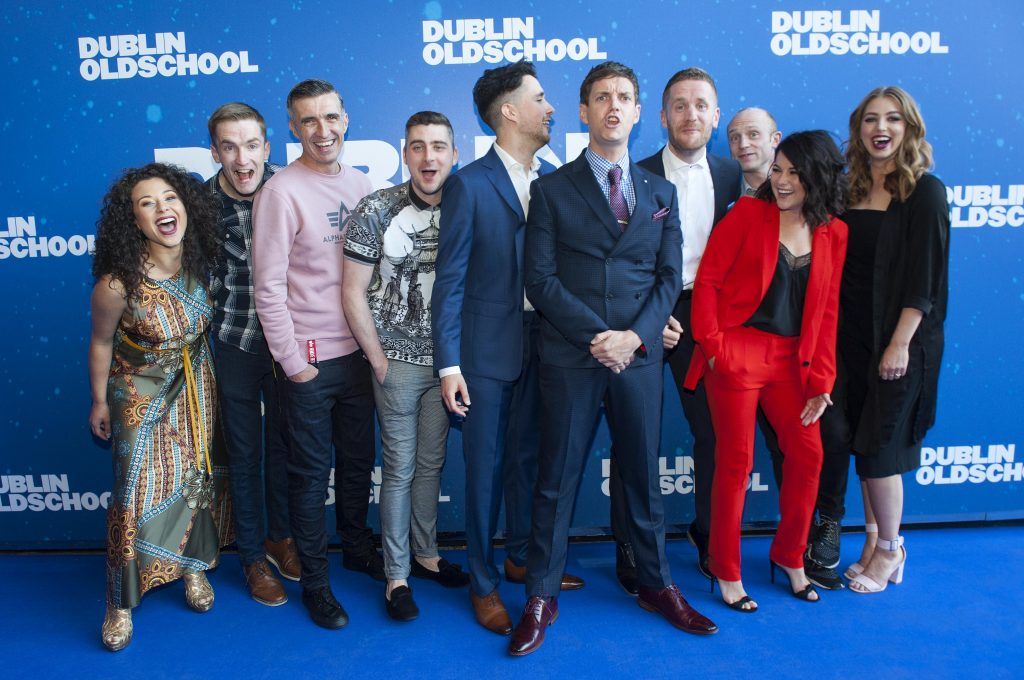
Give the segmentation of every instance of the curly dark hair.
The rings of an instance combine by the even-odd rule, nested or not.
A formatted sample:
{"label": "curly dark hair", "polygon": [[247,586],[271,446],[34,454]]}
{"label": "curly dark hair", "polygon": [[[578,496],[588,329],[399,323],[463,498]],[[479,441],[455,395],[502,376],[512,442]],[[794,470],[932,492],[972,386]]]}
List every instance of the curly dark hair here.
{"label": "curly dark hair", "polygon": [[[832,136],[823,129],[792,133],[782,140],[776,150],[776,156],[783,153],[796,169],[805,195],[802,213],[809,226],[813,228],[826,224],[830,217],[845,209],[848,192],[848,181],[844,171],[844,158]],[[757,189],[756,198],[775,203],[775,198],[769,178]]]}
{"label": "curly dark hair", "polygon": [[141,167],[128,169],[114,182],[104,198],[97,226],[97,232],[92,271],[97,280],[108,274],[121,283],[129,300],[137,299],[147,255],[147,239],[136,224],[131,193],[139,182],[150,179],[163,179],[174,189],[183,203],[188,219],[186,232],[183,240],[182,265],[185,270],[208,288],[210,275],[220,251],[217,229],[220,209],[217,199],[210,190],[181,167],[162,163],[152,163]]}
{"label": "curly dark hair", "polygon": [[480,116],[496,133],[500,120],[499,109],[502,104],[507,101],[512,93],[518,90],[525,76],[537,77],[536,70],[533,64],[527,61],[519,61],[491,69],[486,69],[481,77],[476,82],[473,89],[473,99]]}

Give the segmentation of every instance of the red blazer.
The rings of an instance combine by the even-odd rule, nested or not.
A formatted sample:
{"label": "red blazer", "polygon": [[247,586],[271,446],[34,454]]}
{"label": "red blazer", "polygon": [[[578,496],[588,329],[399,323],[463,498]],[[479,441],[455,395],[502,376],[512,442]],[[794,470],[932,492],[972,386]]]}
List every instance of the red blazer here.
{"label": "red blazer", "polygon": [[[694,286],[691,317],[693,336],[698,345],[692,357],[684,387],[693,390],[704,373],[709,358],[717,356],[721,349],[724,331],[741,326],[754,314],[767,292],[778,261],[779,235],[779,209],[774,203],[743,197],[713,230],[699,268]],[[848,230],[844,222],[833,217],[827,224],[814,229],[812,236],[812,260],[802,319],[798,354],[802,383],[806,398],[832,392],[836,374],[836,339],[840,283],[846,253]]]}

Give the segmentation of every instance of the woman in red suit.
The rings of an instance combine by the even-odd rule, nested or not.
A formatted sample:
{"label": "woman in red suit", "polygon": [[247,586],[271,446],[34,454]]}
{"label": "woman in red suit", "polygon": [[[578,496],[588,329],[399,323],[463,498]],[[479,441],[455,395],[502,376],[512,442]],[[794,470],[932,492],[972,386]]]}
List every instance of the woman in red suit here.
{"label": "woman in red suit", "polygon": [[745,493],[752,465],[756,411],[759,405],[776,431],[785,456],[780,501],[781,520],[770,552],[770,561],[788,574],[793,594],[806,601],[819,600],[804,572],[803,559],[823,455],[818,420],[828,405],[835,378],[835,355],[839,289],[847,241],[847,226],[832,216],[845,206],[846,192],[843,158],[831,137],[824,131],[795,132],[780,143],[768,179],[753,198],[742,198],[712,232],[695,281],[692,312],[693,335],[698,344],[686,380],[691,389],[704,378],[716,437],[716,469],[713,482],[709,562],[727,606],[750,613],[758,608],[743,588],[740,569],[740,529]]}

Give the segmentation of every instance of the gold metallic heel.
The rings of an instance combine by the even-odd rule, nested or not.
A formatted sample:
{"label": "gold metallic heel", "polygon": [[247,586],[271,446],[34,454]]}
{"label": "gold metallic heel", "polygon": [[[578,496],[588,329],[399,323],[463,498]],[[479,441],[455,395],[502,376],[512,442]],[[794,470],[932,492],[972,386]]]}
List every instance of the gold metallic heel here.
{"label": "gold metallic heel", "polygon": [[204,572],[187,573],[182,576],[185,584],[185,596],[188,606],[195,611],[202,613],[209,611],[212,607],[214,602],[214,592]]}
{"label": "gold metallic heel", "polygon": [[101,629],[102,642],[109,651],[116,652],[124,648],[130,643],[133,632],[133,627],[130,609],[123,609],[108,607]]}

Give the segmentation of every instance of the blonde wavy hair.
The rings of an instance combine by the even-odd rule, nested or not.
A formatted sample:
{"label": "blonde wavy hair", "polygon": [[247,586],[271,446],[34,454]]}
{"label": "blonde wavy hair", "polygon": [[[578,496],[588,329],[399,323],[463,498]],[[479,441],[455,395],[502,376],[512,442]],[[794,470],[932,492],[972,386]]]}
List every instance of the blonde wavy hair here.
{"label": "blonde wavy hair", "polygon": [[884,186],[887,192],[904,202],[914,190],[918,179],[933,166],[932,146],[925,138],[926,127],[917,104],[910,94],[898,86],[884,86],[875,89],[868,93],[852,113],[849,120],[849,139],[846,150],[849,176],[849,205],[856,205],[869,194],[872,184],[869,155],[861,139],[860,129],[865,110],[872,101],[881,97],[889,97],[896,101],[902,113],[905,124],[905,135],[895,157],[895,169],[885,177]]}

